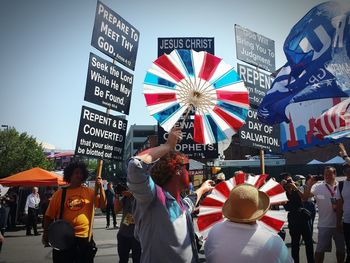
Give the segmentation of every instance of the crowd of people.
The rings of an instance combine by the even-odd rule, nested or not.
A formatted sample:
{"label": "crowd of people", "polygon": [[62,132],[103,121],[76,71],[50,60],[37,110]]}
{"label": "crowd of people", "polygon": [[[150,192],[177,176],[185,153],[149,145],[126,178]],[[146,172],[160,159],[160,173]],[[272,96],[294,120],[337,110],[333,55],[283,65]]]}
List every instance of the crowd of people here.
{"label": "crowd of people", "polygon": [[[42,241],[44,245],[53,247],[53,262],[93,262],[97,249],[93,236],[92,229],[95,207],[99,207],[106,212],[106,228],[110,228],[110,216],[113,221],[113,228],[117,229],[117,252],[121,263],[127,263],[131,252],[133,263],[182,262],[199,262],[198,249],[198,237],[193,225],[193,215],[203,198],[213,190],[214,185],[225,181],[225,173],[220,173],[212,180],[207,180],[195,191],[191,185],[188,174],[189,160],[185,155],[175,150],[175,145],[181,137],[181,130],[173,127],[165,144],[146,150],[128,160],[127,184],[114,187],[111,181],[104,190],[101,178],[97,178],[95,190],[84,185],[88,172],[85,164],[80,162],[72,162],[64,169],[64,180],[70,184],[53,193],[45,194],[41,201],[37,187],[32,188],[32,193],[28,195],[24,209],[27,235],[39,235],[37,225],[39,208],[44,212]],[[291,257],[284,242],[285,235],[281,232],[277,234],[259,225],[257,221],[265,215],[269,209],[279,209],[279,206],[271,206],[269,196],[250,184],[240,184],[232,189],[222,209],[225,220],[214,225],[210,231],[204,245],[204,252],[207,262],[219,263],[232,262],[299,262],[299,249],[304,244],[308,263],[320,263],[324,261],[324,253],[332,251],[332,239],[334,239],[337,263],[350,262],[350,160],[344,147],[340,146],[340,154],[346,162],[343,172],[347,179],[341,182],[336,181],[336,169],[330,166],[326,167],[322,177],[307,175],[304,182],[288,173],[281,174],[281,185],[285,189],[288,202],[281,204],[288,213],[287,223],[291,240]],[[313,238],[313,233],[316,210],[318,211],[318,232],[317,243]],[[121,212],[121,219],[118,226],[117,216]],[[4,241],[3,235],[0,235],[0,244]],[[63,234],[65,241],[61,241]]]}
{"label": "crowd of people", "polygon": [[[300,246],[303,242],[305,246],[307,261],[309,263],[315,262],[320,263],[324,262],[325,252],[332,252],[332,240],[334,241],[336,254],[337,263],[350,262],[350,234],[349,230],[350,216],[350,205],[347,198],[350,193],[350,160],[343,145],[340,143],[340,156],[342,156],[345,162],[343,166],[343,174],[347,180],[338,182],[336,179],[337,173],[336,168],[327,165],[324,169],[323,176],[313,176],[309,175],[305,177],[305,184],[298,186],[289,173],[282,174],[283,179],[280,184],[285,188],[288,201],[284,206],[285,210],[288,211],[288,226],[291,239],[291,252],[294,262],[299,262],[299,254]],[[316,242],[312,239],[316,212],[316,205],[318,212],[318,237]],[[315,250],[314,243],[317,243]]]}

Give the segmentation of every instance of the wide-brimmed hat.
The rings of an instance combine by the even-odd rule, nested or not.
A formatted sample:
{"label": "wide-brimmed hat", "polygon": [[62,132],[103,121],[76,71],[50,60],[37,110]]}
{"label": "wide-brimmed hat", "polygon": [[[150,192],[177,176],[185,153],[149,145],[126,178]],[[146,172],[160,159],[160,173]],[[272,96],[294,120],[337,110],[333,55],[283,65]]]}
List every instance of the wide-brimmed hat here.
{"label": "wide-brimmed hat", "polygon": [[264,192],[260,191],[252,185],[248,184],[241,184],[234,187],[231,191],[229,197],[226,201],[222,209],[224,216],[231,221],[239,223],[248,223],[253,222],[263,217],[269,208],[270,204],[270,200],[268,195]]}

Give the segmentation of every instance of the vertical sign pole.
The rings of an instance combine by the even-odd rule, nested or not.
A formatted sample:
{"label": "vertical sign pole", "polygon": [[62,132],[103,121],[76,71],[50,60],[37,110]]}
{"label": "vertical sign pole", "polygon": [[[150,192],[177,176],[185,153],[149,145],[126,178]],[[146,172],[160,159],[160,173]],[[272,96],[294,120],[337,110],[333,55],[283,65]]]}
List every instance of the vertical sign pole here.
{"label": "vertical sign pole", "polygon": [[[94,195],[92,207],[91,218],[89,230],[89,232],[88,239],[90,243],[92,236],[92,231],[94,219],[95,209],[95,204],[97,195],[100,195],[98,187],[97,189],[97,184],[95,183]],[[97,179],[102,177],[102,173],[103,161],[104,160],[100,159],[98,161],[97,172],[96,177],[96,181]],[[108,114],[110,114],[110,109],[107,109],[106,112]]]}
{"label": "vertical sign pole", "polygon": [[[260,158],[260,162],[261,174],[265,174],[265,164],[264,155],[264,151],[265,150],[261,149],[259,151]],[[257,64],[256,69],[258,71],[259,71],[259,67]]]}
{"label": "vertical sign pole", "polygon": [[261,174],[265,174],[265,167],[264,154],[264,150],[262,149],[261,148],[259,152],[260,154],[260,162]]}

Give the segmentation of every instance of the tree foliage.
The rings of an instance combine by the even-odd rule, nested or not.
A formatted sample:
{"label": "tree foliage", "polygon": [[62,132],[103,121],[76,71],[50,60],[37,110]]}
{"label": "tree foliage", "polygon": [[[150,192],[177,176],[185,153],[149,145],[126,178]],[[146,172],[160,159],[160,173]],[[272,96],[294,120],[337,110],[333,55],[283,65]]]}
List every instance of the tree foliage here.
{"label": "tree foliage", "polygon": [[36,167],[40,167],[47,170],[52,170],[54,166],[52,162],[47,159],[43,149],[41,145],[37,143],[34,137],[30,136],[26,133],[21,133],[17,132],[14,128],[4,130],[0,131],[0,178],[6,177],[16,173],[30,169]]}

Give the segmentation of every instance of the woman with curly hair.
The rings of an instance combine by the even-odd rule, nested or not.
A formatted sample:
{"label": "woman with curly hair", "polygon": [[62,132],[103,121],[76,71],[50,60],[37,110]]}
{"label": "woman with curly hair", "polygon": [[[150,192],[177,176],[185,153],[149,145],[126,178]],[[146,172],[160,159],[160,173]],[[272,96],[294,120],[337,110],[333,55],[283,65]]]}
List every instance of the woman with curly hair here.
{"label": "woman with curly hair", "polygon": [[170,262],[174,262],[178,263],[185,262],[198,262],[198,256],[195,241],[194,231],[190,214],[194,209],[197,202],[203,194],[213,189],[211,180],[206,181],[193,195],[182,198],[180,194],[189,187],[189,181],[188,170],[189,160],[185,155],[174,150],[177,142],[181,135],[181,128],[173,128],[170,132],[166,143],[141,153],[130,160],[128,166],[128,174],[127,178],[129,187],[135,198],[136,202],[134,213],[135,227],[135,234],[140,242],[142,250],[141,262],[145,263]]}
{"label": "woman with curly hair", "polygon": [[89,240],[91,221],[92,210],[94,209],[93,200],[95,200],[95,205],[104,208],[106,204],[106,200],[101,178],[96,178],[96,184],[99,189],[99,194],[96,199],[94,190],[83,185],[88,176],[88,171],[85,163],[79,162],[72,162],[64,170],[64,180],[69,183],[69,184],[65,191],[65,196],[62,194],[63,190],[61,189],[55,192],[47,209],[44,220],[43,244],[47,246],[49,245],[48,238],[48,229],[50,224],[60,216],[61,204],[61,200],[63,195],[63,219],[69,223],[74,229],[75,234],[74,241],[74,245],[64,250],[59,250],[53,249],[53,262],[89,263],[93,261],[94,256],[96,252],[96,248],[93,239]]}

